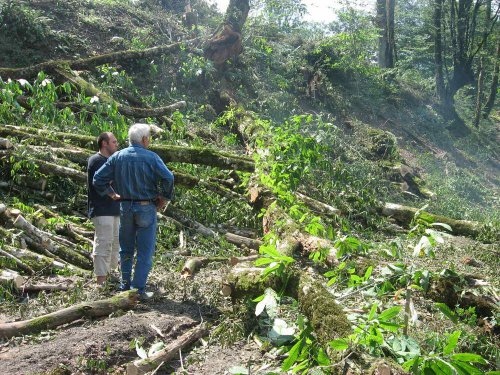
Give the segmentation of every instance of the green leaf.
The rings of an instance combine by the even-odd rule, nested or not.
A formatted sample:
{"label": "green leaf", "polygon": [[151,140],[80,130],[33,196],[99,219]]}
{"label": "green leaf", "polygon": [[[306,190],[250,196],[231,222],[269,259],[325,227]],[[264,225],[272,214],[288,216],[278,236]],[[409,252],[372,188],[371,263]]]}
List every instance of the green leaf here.
{"label": "green leaf", "polygon": [[458,331],[454,331],[449,337],[446,345],[443,350],[443,355],[447,355],[451,354],[457,345],[460,336],[462,332],[459,329]]}
{"label": "green leaf", "polygon": [[450,225],[443,223],[436,222],[438,223],[434,223],[430,224],[433,226],[437,226],[442,227],[449,231],[450,232],[452,232],[452,229]]}
{"label": "green leaf", "polygon": [[288,371],[293,365],[296,361],[302,348],[303,343],[303,339],[301,339],[292,347],[288,353],[289,354],[288,358],[286,358],[282,365],[282,371]]}
{"label": "green leaf", "polygon": [[443,303],[435,303],[436,307],[438,307],[440,311],[454,323],[457,323],[458,319],[454,312],[445,304]]}
{"label": "green leaf", "polygon": [[454,361],[452,360],[451,362],[452,366],[456,369],[459,374],[460,375],[483,375],[483,371],[480,370],[476,368],[465,362],[458,361]]}
{"label": "green leaf", "polygon": [[480,355],[472,353],[458,353],[451,356],[452,359],[457,361],[468,362],[478,363],[483,364],[487,364],[487,361]]}
{"label": "green leaf", "polygon": [[380,313],[378,317],[379,321],[387,321],[392,319],[398,315],[402,308],[401,306],[395,306],[385,310],[381,313]]}
{"label": "green leaf", "polygon": [[258,266],[259,266],[275,262],[275,260],[274,258],[264,257],[260,257],[255,261],[255,265]]}
{"label": "green leaf", "polygon": [[378,304],[376,301],[372,306],[367,319],[368,321],[373,319],[373,318],[375,315],[378,305]]}
{"label": "green leaf", "polygon": [[148,357],[150,357],[159,351],[164,348],[165,344],[161,341],[156,343],[151,346],[148,352]]}
{"label": "green leaf", "polygon": [[487,374],[484,375],[500,375],[500,371],[496,371],[497,370],[493,371],[489,371],[485,373]]}
{"label": "green leaf", "polygon": [[348,342],[346,339],[336,339],[329,342],[330,347],[335,350],[341,351],[345,350],[349,347]]}
{"label": "green leaf", "polygon": [[439,358],[435,358],[430,361],[430,366],[433,371],[437,374],[448,375],[454,375],[454,368],[447,362]]}
{"label": "green leaf", "polygon": [[328,356],[325,351],[321,348],[320,348],[316,359],[317,361],[320,366],[326,366],[330,365],[330,360]]}

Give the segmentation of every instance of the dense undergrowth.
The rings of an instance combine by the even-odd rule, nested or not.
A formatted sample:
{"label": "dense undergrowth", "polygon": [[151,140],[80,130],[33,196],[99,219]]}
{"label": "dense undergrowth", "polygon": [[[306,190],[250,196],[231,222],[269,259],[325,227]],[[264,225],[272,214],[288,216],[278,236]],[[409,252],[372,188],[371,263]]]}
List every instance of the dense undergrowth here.
{"label": "dense undergrowth", "polygon": [[[188,100],[186,110],[174,113],[155,143],[210,147],[241,154],[249,151],[233,130],[240,117],[251,112],[252,119],[264,130],[254,143],[263,152],[254,152],[259,181],[272,191],[286,211],[308,234],[331,239],[337,254],[334,265],[327,263],[327,248],[313,253],[303,262],[277,253],[275,230],[266,235],[259,264],[267,267],[264,273],[284,277],[289,270],[311,267],[320,273],[347,314],[354,331],[322,347],[293,299],[269,288],[262,296],[251,295],[245,304],[219,316],[211,340],[225,346],[254,333],[265,339],[267,348],[274,346],[287,353],[281,371],[339,373],[347,358],[352,357],[359,366],[352,371],[367,371],[375,358],[385,358],[414,373],[474,374],[498,369],[498,337],[495,328],[499,315],[481,316],[474,307],[447,306],[439,297],[439,280],[451,277],[460,293],[471,291],[465,276],[477,271],[461,259],[471,255],[483,263],[482,275],[489,281],[478,293],[497,293],[499,205],[498,198],[498,145],[493,142],[498,112],[461,141],[450,138],[436,109],[431,85],[409,66],[383,72],[369,61],[377,34],[367,17],[349,11],[343,13],[328,35],[320,26],[276,23],[256,14],[246,24],[244,54],[218,68],[200,54],[200,45],[184,45],[180,52],[150,61],[137,61],[125,66],[100,66],[94,73],[83,73],[86,79],[121,102],[126,100],[123,91],[140,98],[146,105],[157,106],[177,100]],[[72,0],[50,7],[43,1],[0,3],[0,49],[10,52],[0,56],[0,65],[14,67],[61,57],[76,57],[117,49],[142,48],[196,38],[206,38],[222,17],[202,1],[191,1],[200,16],[197,29],[184,29],[176,2],[145,2]],[[101,131],[113,131],[123,145],[131,120],[120,114],[117,107],[87,96],[69,83],[56,82],[42,71],[35,80],[0,80],[0,123],[97,136]],[[261,233],[261,213],[242,201],[221,198],[202,188],[176,189],[176,204],[194,219],[211,227],[224,224]],[[387,201],[418,207],[453,218],[480,221],[484,226],[482,239],[493,245],[457,240],[447,234],[447,227],[417,215],[409,233],[376,214],[378,206]],[[27,192],[2,191],[2,201],[21,210],[29,219],[36,220],[35,203],[42,202],[62,210],[64,219],[91,225],[71,213],[85,213],[85,187],[65,179],[48,176],[48,188],[55,196],[51,202]],[[21,305],[12,290],[1,289],[2,311],[21,319],[100,296],[79,283],[72,293],[50,294]],[[168,271],[180,267],[180,259],[173,250],[180,246],[181,235],[173,225],[161,224],[152,283],[173,291],[177,284]],[[27,146],[40,143],[36,139],[25,139],[14,151],[23,159],[3,158],[0,162],[0,179],[9,180],[26,174],[36,178],[40,173]],[[251,175],[174,162],[175,170],[204,178],[236,179],[234,190],[244,195]],[[222,238],[188,235],[190,253],[201,256],[236,255],[240,251]],[[299,202],[294,192],[304,192],[343,211],[343,215],[325,219]],[[396,172],[403,164],[412,168],[419,190],[402,192]],[[475,101],[465,94],[457,100],[463,118],[470,119]],[[218,294],[198,294],[192,298],[209,305],[228,304]],[[227,92],[235,104],[220,107],[219,93]],[[60,102],[72,102],[84,109],[77,111],[56,106]],[[18,96],[26,97],[30,110],[18,104]],[[121,27],[110,21],[117,15],[123,20]],[[149,118],[141,121],[158,124],[157,119]]]}

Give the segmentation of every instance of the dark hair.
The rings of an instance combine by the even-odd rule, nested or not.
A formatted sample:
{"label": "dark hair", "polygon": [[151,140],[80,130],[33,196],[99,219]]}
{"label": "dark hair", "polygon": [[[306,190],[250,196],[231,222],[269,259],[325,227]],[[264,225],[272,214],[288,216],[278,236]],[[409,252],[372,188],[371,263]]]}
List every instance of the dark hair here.
{"label": "dark hair", "polygon": [[104,141],[109,143],[110,135],[112,133],[106,132],[104,132],[100,134],[97,139],[97,142],[99,150],[102,148],[102,144]]}

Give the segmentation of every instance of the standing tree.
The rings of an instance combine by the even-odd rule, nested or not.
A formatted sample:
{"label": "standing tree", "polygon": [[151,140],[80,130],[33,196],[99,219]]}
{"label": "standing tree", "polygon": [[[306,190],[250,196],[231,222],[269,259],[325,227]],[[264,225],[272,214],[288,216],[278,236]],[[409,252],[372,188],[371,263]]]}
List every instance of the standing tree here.
{"label": "standing tree", "polygon": [[378,61],[380,68],[393,68],[395,63],[396,57],[395,49],[394,26],[395,0],[377,0],[377,11],[376,22],[379,29],[379,38]]}
{"label": "standing tree", "polygon": [[[477,68],[474,64],[480,52],[484,50],[497,20],[500,4],[497,7],[496,11],[493,15],[491,11],[492,0],[435,0],[433,21],[434,27],[434,53],[436,76],[436,86],[437,94],[440,100],[444,116],[450,123],[449,131],[458,136],[466,135],[469,131],[456,112],[455,107],[455,94],[466,85],[474,84],[476,75],[475,71]],[[484,14],[483,22],[479,15]]]}

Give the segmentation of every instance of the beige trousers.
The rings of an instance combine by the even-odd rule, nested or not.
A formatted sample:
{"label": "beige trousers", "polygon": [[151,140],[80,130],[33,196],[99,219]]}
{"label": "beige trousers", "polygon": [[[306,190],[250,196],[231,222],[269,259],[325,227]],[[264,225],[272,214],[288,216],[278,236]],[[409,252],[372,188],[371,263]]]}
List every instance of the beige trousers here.
{"label": "beige trousers", "polygon": [[95,233],[93,250],[94,270],[96,276],[104,276],[108,275],[110,271],[117,268],[119,259],[119,232],[120,216],[99,216],[91,219],[95,227]]}

